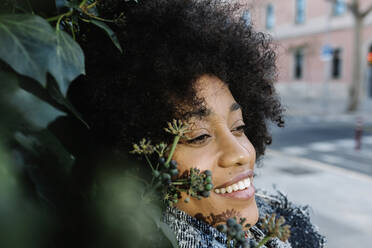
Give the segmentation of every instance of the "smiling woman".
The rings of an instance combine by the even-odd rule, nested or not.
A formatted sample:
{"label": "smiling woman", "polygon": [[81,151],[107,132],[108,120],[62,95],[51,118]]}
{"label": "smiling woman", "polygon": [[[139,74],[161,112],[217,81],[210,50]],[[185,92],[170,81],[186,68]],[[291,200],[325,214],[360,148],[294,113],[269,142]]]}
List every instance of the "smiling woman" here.
{"label": "smiling woman", "polygon": [[252,184],[253,178],[253,171],[256,158],[256,151],[244,132],[245,126],[243,119],[242,111],[239,104],[235,100],[225,83],[216,77],[208,75],[202,75],[195,83],[198,97],[204,99],[205,105],[205,109],[204,114],[191,117],[188,121],[190,125],[191,132],[187,136],[187,140],[181,141],[181,143],[177,148],[173,158],[179,163],[181,172],[189,169],[193,167],[197,167],[203,171],[208,170],[212,171],[213,177],[214,190],[210,196],[202,201],[192,198],[188,204],[182,201],[176,206],[193,216],[196,216],[213,225],[220,224],[228,219],[221,219],[217,220],[210,217],[220,215],[229,210],[236,213],[237,217],[243,217],[247,219],[247,222],[253,226],[257,221],[258,217],[258,213],[254,197],[254,188]]}
{"label": "smiling woman", "polygon": [[[283,127],[282,108],[273,86],[276,76],[276,56],[269,38],[264,34],[253,30],[239,14],[242,10],[238,4],[233,5],[216,0],[144,0],[137,3],[117,0],[97,2],[102,18],[113,19],[125,13],[125,23],[110,24],[126,53],[120,54],[109,39],[98,31],[90,28],[84,35],[90,42],[80,41],[86,53],[86,76],[81,76],[71,85],[68,95],[90,126],[96,142],[102,147],[126,155],[133,145],[144,137],[150,137],[153,143],[165,141],[170,145],[172,137],[161,131],[167,122],[175,118],[188,123],[190,130],[177,146],[172,158],[178,162],[181,175],[193,168],[212,172],[213,176],[208,183],[211,193],[207,192],[208,198],[200,200],[192,198],[187,200],[184,191],[174,207],[164,210],[164,221],[174,231],[180,247],[226,247],[227,241],[226,235],[214,228],[219,224],[224,223],[231,217],[242,217],[252,226],[250,236],[259,242],[264,235],[257,222],[259,215],[277,213],[283,210],[280,215],[289,216],[292,223],[308,227],[304,236],[302,230],[294,229],[293,247],[310,248],[322,247],[324,241],[315,230],[304,213],[290,208],[285,199],[267,197],[273,201],[266,203],[256,195],[253,180],[255,161],[264,154],[266,146],[272,142],[267,126],[269,121]],[[291,243],[273,239],[266,247],[291,247]],[[81,177],[87,177],[84,169]],[[300,236],[302,240],[295,239]]]}

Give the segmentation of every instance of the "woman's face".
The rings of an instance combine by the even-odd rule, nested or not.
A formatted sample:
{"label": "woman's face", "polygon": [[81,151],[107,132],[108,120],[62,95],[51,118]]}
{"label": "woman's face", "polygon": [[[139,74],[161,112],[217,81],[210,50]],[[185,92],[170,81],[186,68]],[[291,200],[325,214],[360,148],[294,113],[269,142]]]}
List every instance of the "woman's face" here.
{"label": "woman's face", "polygon": [[258,216],[258,212],[254,196],[254,188],[252,184],[254,167],[256,156],[255,150],[251,143],[244,133],[244,124],[242,116],[242,111],[239,105],[235,100],[227,86],[219,78],[208,75],[204,75],[197,80],[196,84],[197,94],[205,100],[207,110],[201,116],[198,112],[188,120],[191,132],[187,134],[188,139],[179,144],[174,154],[174,159],[178,162],[181,173],[191,168],[197,168],[202,171],[209,170],[212,172],[213,183],[214,187],[209,197],[200,200],[190,197],[190,201],[186,204],[183,200],[187,197],[184,193],[181,200],[176,206],[190,215],[202,219],[212,225],[224,222],[231,217],[243,217],[247,219],[246,223],[253,225],[257,222]]}

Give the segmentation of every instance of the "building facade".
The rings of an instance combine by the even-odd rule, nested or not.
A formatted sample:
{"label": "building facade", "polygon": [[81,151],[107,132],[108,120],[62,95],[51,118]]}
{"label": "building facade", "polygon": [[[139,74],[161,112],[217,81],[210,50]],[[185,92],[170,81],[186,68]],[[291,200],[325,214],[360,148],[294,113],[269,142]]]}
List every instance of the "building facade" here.
{"label": "building facade", "polygon": [[[288,84],[324,84],[325,82],[335,88],[345,88],[352,82],[353,48],[353,33],[354,21],[353,16],[346,6],[347,0],[338,0],[333,3],[329,0],[241,0],[247,8],[242,15],[258,30],[270,33],[278,45],[279,83]],[[362,43],[361,49],[362,53],[360,73],[363,79],[363,91],[364,95],[372,97],[372,63],[368,63],[367,57],[372,50],[372,10],[364,19],[361,37]],[[365,10],[372,6],[372,0],[360,0],[360,9]]]}

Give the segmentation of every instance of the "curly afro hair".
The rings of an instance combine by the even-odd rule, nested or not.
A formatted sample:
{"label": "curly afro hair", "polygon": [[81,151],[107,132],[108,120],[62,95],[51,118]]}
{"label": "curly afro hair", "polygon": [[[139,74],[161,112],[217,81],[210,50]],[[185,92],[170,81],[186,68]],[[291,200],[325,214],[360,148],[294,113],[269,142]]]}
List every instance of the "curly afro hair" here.
{"label": "curly afro hair", "polygon": [[271,141],[267,119],[282,127],[284,123],[282,116],[283,110],[274,89],[273,83],[276,79],[276,56],[270,38],[264,34],[253,30],[239,15],[240,5],[223,3],[218,0],[141,0],[137,3],[120,0],[98,1],[98,8],[102,17],[121,20],[110,24],[117,36],[124,52],[120,53],[103,31],[87,26],[81,43],[86,55],[86,76],[79,77],[70,87],[69,96],[71,100],[91,126],[93,132],[100,142],[115,149],[128,151],[133,143],[144,137],[150,137],[155,142],[169,139],[163,131],[167,121],[175,117],[187,119],[187,115],[179,106],[188,106],[197,109],[203,109],[203,100],[196,97],[194,82],[203,74],[215,75],[227,84],[234,97],[242,108],[244,121],[247,125],[246,134],[256,149],[257,157],[264,154],[265,148]]}

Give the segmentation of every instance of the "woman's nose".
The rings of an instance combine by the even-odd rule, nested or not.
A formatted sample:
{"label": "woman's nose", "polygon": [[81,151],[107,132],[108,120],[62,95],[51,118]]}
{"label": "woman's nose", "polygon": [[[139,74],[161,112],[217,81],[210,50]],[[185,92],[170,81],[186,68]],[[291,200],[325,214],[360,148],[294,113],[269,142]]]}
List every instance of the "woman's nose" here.
{"label": "woman's nose", "polygon": [[229,133],[224,135],[220,140],[219,149],[220,149],[219,166],[223,167],[238,166],[245,165],[254,166],[255,160],[255,151],[253,146],[247,138],[238,137],[234,136],[230,131]]}

